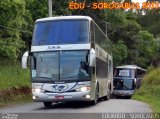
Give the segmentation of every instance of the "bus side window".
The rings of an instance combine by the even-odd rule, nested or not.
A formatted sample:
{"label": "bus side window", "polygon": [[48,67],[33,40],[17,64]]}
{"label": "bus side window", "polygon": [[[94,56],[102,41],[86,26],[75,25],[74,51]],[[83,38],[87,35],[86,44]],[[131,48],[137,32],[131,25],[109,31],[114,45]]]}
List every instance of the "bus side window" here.
{"label": "bus side window", "polygon": [[95,46],[94,47],[95,43],[95,30],[93,22],[91,20],[91,22],[90,26],[91,24],[90,29],[91,33],[90,31],[91,35],[90,33],[91,46],[93,49]]}
{"label": "bus side window", "polygon": [[141,70],[138,69],[137,72],[137,77],[139,78],[143,78],[143,77],[145,73],[145,71]]}
{"label": "bus side window", "polygon": [[111,72],[112,66],[111,60],[109,60],[109,74]]}

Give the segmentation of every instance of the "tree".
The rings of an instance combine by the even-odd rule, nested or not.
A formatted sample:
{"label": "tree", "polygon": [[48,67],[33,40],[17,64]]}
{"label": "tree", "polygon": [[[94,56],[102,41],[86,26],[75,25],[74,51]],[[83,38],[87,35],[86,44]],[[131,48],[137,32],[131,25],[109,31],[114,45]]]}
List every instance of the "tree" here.
{"label": "tree", "polygon": [[127,49],[127,48],[123,41],[121,40],[119,40],[116,44],[112,45],[114,46],[113,49],[113,63],[115,67],[121,64],[122,64],[122,63],[127,57],[127,52],[128,54]]}
{"label": "tree", "polygon": [[153,36],[153,35],[146,31],[140,31],[138,35],[139,37],[140,44],[139,45],[139,53],[137,58],[136,59],[136,64],[140,64],[138,65],[145,67],[149,66],[154,58],[154,57],[156,53],[156,47],[157,49],[156,44],[154,37]]}
{"label": "tree", "polygon": [[1,0],[0,3],[0,38],[0,53],[1,57],[4,57],[14,59],[18,58],[21,48],[24,48],[25,46],[23,41],[21,37],[22,33],[21,35],[22,32],[28,34],[26,33],[30,33],[28,30],[23,27],[23,26],[27,25],[27,23],[24,18],[23,15],[24,17],[26,13],[25,8],[25,2],[18,2],[11,0]]}

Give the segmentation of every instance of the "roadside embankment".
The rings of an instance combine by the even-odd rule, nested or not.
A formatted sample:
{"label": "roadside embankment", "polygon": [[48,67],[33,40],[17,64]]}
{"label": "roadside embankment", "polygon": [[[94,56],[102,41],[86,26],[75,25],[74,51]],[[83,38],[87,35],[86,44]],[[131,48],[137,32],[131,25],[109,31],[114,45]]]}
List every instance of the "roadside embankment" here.
{"label": "roadside embankment", "polygon": [[31,101],[31,95],[30,84],[31,86],[30,79],[29,70],[22,70],[19,63],[14,63],[6,62],[2,61],[4,62],[0,62],[0,106],[4,106],[10,104],[21,103]]}
{"label": "roadside embankment", "polygon": [[141,88],[137,91],[133,97],[133,99],[139,100],[147,103],[150,104],[150,105],[154,112],[160,112],[160,68],[156,68],[158,69],[154,69],[148,72],[145,76],[143,80],[143,82]]}

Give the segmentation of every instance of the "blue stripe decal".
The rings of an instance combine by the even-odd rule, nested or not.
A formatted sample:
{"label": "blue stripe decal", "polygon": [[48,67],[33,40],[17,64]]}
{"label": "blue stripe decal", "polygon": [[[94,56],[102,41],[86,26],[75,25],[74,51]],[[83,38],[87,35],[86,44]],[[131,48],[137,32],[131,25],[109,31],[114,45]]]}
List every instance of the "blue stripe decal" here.
{"label": "blue stripe decal", "polygon": [[70,91],[79,83],[77,81],[76,84],[70,89],[65,92]]}

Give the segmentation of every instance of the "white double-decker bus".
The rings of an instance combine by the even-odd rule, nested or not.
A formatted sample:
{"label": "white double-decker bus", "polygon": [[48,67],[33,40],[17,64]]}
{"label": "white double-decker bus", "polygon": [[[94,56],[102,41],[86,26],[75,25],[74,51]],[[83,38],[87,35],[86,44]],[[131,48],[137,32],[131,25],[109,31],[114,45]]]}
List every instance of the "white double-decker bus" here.
{"label": "white double-decker bus", "polygon": [[89,101],[93,103],[91,104],[96,104],[99,98],[109,99],[109,97],[113,90],[113,73],[111,49],[111,45],[109,40],[107,37],[98,26],[90,17],[86,16],[61,16],[59,17],[52,17],[39,19],[35,22],[35,26],[33,38],[30,52],[25,52],[22,58],[22,68],[25,69],[27,68],[27,58],[30,57],[31,67],[31,76],[33,100],[39,102],[43,102],[46,107],[51,105],[53,102],[76,101]]}

